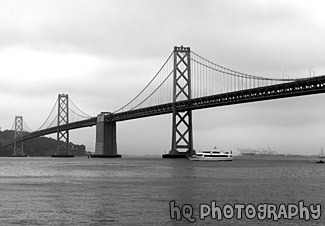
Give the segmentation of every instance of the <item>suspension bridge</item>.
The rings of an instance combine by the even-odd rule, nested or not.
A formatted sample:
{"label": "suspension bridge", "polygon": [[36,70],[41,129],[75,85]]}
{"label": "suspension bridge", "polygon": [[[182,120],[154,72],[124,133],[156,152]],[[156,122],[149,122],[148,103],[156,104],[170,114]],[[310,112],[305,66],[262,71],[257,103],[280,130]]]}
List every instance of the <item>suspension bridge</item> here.
{"label": "suspension bridge", "polygon": [[59,94],[50,114],[40,128],[35,131],[26,132],[22,116],[16,116],[14,124],[16,139],[4,142],[3,146],[14,145],[14,156],[23,156],[23,141],[48,134],[57,133],[58,147],[55,156],[66,157],[71,156],[69,149],[69,130],[92,126],[96,126],[96,148],[94,157],[121,157],[117,154],[116,133],[116,122],[165,114],[172,114],[172,143],[170,152],[162,157],[171,158],[181,158],[194,152],[193,142],[192,111],[199,109],[275,99],[316,94],[325,92],[325,76],[318,76],[302,78],[269,78],[243,73],[218,65],[194,52],[188,47],[181,46],[174,49],[162,66],[148,84],[129,102],[114,112],[103,112],[95,116],[88,115],[78,108],[69,98],[67,94]]}

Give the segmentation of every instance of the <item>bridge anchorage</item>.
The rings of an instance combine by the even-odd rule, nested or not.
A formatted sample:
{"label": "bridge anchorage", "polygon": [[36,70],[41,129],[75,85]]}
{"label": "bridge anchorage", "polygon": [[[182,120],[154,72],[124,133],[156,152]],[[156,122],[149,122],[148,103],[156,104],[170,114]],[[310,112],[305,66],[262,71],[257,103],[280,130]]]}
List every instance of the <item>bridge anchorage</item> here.
{"label": "bridge anchorage", "polygon": [[74,155],[70,154],[69,143],[69,130],[61,130],[58,128],[62,125],[70,124],[69,123],[69,101],[68,94],[59,94],[58,97],[58,106],[57,127],[57,142],[58,140],[57,148],[57,152],[54,154],[50,156],[53,157],[74,157]]}
{"label": "bridge anchorage", "polygon": [[101,112],[97,117],[96,128],[96,139],[95,154],[90,157],[95,158],[119,158],[122,156],[117,153],[116,131],[116,121],[106,121],[105,118],[110,116],[110,113],[105,112]]}

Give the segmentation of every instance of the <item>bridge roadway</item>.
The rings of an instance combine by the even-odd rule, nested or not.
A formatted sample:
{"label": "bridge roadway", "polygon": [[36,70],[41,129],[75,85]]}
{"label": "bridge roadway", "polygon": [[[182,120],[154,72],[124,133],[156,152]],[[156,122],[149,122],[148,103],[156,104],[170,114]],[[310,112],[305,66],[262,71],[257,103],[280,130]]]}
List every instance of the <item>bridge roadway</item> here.
{"label": "bridge roadway", "polygon": [[[184,101],[179,101],[175,103],[176,108],[180,111],[194,110],[229,105],[261,101],[284,98],[307,95],[317,94],[325,92],[325,75],[310,78],[297,80],[297,81],[249,89],[202,97]],[[105,115],[105,122],[114,121],[121,121],[172,113],[174,104],[174,103],[168,103],[129,111]],[[46,135],[60,131],[77,129],[79,128],[95,126],[98,118],[94,117],[92,118],[75,122],[34,132],[28,134],[16,140],[18,141],[22,141]],[[9,142],[3,143],[3,146],[7,146],[13,144],[14,140]]]}

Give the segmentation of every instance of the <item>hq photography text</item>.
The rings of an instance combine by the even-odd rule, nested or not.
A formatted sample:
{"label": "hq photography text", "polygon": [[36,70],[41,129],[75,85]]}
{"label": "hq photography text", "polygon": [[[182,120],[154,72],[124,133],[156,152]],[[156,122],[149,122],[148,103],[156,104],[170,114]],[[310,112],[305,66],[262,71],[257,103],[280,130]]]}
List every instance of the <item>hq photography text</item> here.
{"label": "hq photography text", "polygon": [[199,220],[213,219],[219,221],[233,219],[237,219],[239,220],[245,218],[249,219],[268,220],[276,221],[283,220],[299,219],[307,221],[312,220],[317,220],[321,218],[321,204],[315,204],[305,205],[305,202],[302,200],[297,203],[283,204],[278,205],[270,203],[261,203],[256,205],[252,204],[225,204],[221,206],[218,206],[216,201],[212,201],[209,203],[202,203],[196,208],[189,204],[186,204],[178,206],[173,199],[169,202],[170,218],[177,221],[184,219],[192,223],[196,222],[198,217]]}

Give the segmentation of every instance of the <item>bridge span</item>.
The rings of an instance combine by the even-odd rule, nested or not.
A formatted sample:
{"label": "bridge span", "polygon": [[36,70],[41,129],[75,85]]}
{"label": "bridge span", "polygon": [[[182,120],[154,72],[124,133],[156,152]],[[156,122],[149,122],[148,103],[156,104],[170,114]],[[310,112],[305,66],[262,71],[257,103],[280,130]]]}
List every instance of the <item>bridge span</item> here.
{"label": "bridge span", "polygon": [[[190,51],[190,48],[184,47],[176,47],[160,70],[145,88],[132,100],[126,105],[114,112],[100,114],[96,117],[91,117],[86,119],[73,122],[68,122],[68,116],[63,124],[58,122],[58,125],[19,136],[14,140],[4,143],[3,146],[13,145],[16,142],[22,142],[29,139],[54,133],[58,133],[86,127],[96,126],[96,156],[109,157],[117,157],[116,132],[116,123],[122,121],[155,116],[165,114],[172,114],[173,119],[172,140],[171,152],[164,157],[183,157],[194,152],[193,144],[192,125],[192,111],[194,110],[252,102],[262,101],[300,96],[317,94],[325,92],[325,76],[319,76],[306,78],[292,79],[277,79],[254,76],[234,71],[213,63]],[[69,112],[65,109],[69,106],[59,107],[58,118],[60,118],[60,112]],[[153,85],[155,80],[160,81],[155,85]],[[172,60],[171,66],[168,66]],[[179,129],[182,127],[187,129]]]}

